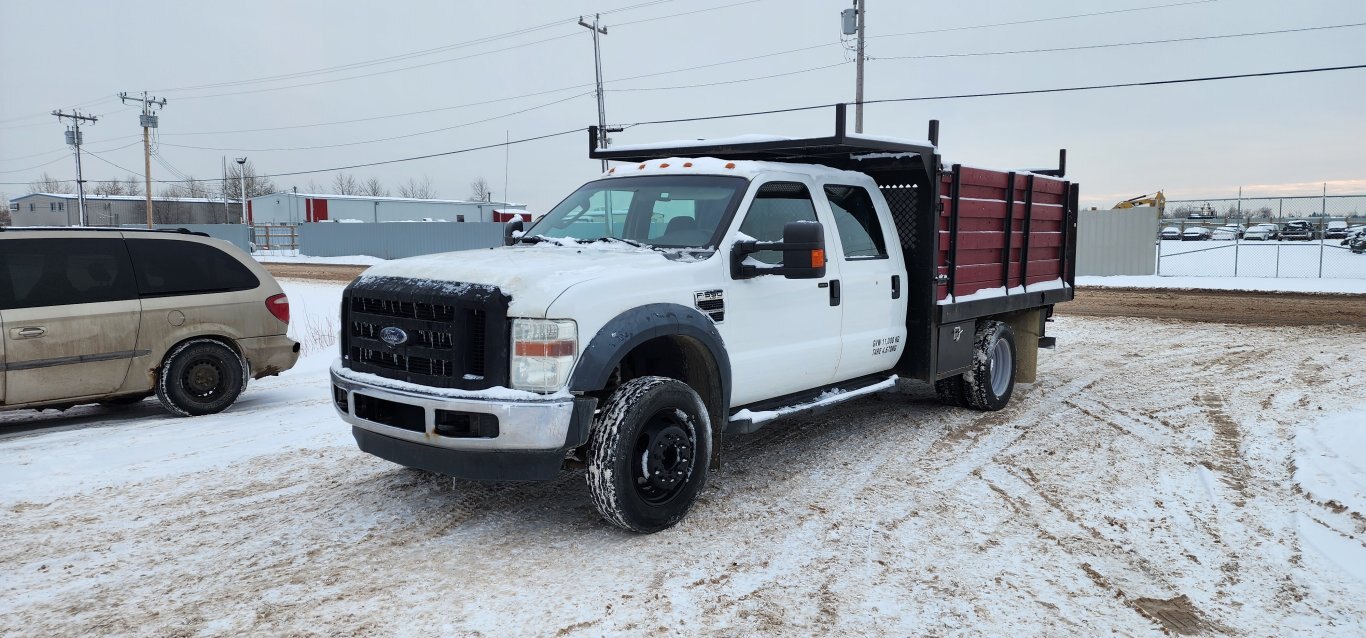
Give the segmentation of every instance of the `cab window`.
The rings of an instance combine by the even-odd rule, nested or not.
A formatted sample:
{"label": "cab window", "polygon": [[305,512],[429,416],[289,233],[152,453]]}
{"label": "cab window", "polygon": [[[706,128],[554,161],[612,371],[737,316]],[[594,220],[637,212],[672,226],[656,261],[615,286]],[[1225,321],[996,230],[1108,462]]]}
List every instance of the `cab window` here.
{"label": "cab window", "polygon": [[823,189],[829,201],[844,255],[846,260],[887,257],[884,237],[872,199],[866,189],[856,186],[828,185]]}
{"label": "cab window", "polygon": [[[740,227],[740,232],[758,241],[782,241],[784,228],[787,223],[798,221],[817,221],[816,212],[807,187],[801,183],[791,182],[769,182],[759,188]],[[783,252],[767,250],[754,253],[750,256],[766,264],[777,265],[782,263]]]}

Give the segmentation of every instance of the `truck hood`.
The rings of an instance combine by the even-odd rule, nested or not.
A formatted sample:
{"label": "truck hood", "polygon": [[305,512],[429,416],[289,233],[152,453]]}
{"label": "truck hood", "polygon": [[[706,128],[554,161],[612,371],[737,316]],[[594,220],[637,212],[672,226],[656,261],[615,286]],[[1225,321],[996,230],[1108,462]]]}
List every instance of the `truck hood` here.
{"label": "truck hood", "polygon": [[550,304],[570,287],[583,282],[615,274],[631,273],[632,277],[648,279],[649,271],[668,269],[678,263],[669,254],[652,249],[598,242],[579,245],[566,242],[477,249],[428,255],[391,261],[371,267],[361,274],[361,278],[386,277],[493,285],[511,297],[508,316],[543,318]]}

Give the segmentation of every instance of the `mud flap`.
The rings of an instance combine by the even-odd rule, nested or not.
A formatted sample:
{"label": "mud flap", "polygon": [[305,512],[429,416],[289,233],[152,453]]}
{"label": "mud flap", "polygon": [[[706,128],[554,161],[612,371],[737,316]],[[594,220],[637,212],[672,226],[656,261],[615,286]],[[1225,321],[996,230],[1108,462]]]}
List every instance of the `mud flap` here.
{"label": "mud flap", "polygon": [[1038,351],[1041,339],[1044,318],[1043,309],[1038,309],[1019,313],[998,319],[1008,324],[1014,333],[1016,346],[1016,383],[1034,383],[1037,378]]}

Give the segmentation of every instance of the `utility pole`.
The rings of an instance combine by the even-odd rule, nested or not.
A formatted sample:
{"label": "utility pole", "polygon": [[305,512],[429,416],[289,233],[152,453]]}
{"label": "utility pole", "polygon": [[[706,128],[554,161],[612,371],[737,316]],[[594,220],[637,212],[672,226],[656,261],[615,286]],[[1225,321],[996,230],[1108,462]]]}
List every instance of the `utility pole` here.
{"label": "utility pole", "polygon": [[[595,14],[592,24],[587,23],[581,15],[578,24],[591,30],[593,35],[596,77],[596,93],[598,109],[599,139],[597,140],[599,148],[605,148],[608,144],[603,85],[599,35],[606,35],[608,32],[606,27],[600,25],[600,14]],[[607,160],[602,160],[601,164],[604,173],[607,169]]]}
{"label": "utility pole", "polygon": [[76,163],[78,192],[78,221],[80,226],[87,226],[87,220],[85,210],[84,183],[82,172],[81,155],[80,149],[83,141],[80,125],[83,120],[92,123],[97,122],[97,117],[82,115],[74,109],[70,115],[56,109],[51,113],[59,118],[59,122],[63,119],[71,119],[73,123],[71,128],[66,131],[66,140],[68,144],[74,147]]}
{"label": "utility pole", "polygon": [[855,0],[857,23],[856,68],[856,103],[855,132],[861,134],[863,130],[864,96],[865,31],[866,0]]}
{"label": "utility pole", "polygon": [[146,206],[146,222],[149,229],[154,227],[153,218],[152,189],[150,163],[150,140],[149,129],[158,127],[158,116],[153,114],[152,107],[164,108],[167,100],[151,97],[144,91],[141,98],[131,97],[124,91],[119,94],[120,100],[125,104],[130,101],[141,102],[142,110],[140,121],[143,131],[145,170]]}

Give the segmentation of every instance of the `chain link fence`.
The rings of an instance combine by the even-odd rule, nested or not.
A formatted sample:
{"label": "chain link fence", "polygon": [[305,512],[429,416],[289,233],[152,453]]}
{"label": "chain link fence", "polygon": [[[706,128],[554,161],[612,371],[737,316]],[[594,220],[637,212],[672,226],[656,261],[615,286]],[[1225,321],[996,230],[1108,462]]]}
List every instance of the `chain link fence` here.
{"label": "chain link fence", "polygon": [[1157,274],[1169,276],[1354,278],[1366,280],[1366,252],[1353,252],[1353,238],[1366,234],[1366,195],[1336,195],[1330,196],[1187,200],[1168,200],[1161,222],[1157,242]]}

